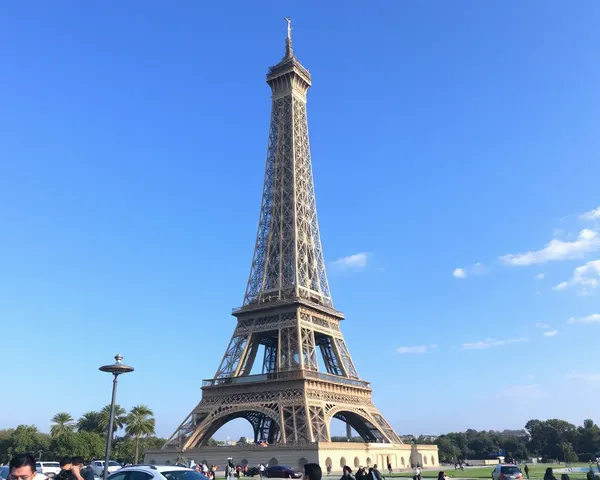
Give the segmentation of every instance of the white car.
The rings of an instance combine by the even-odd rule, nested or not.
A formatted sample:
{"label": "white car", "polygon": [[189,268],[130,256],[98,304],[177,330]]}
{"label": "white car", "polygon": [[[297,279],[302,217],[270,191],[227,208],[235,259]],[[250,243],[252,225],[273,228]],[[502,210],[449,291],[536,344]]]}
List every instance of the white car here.
{"label": "white car", "polygon": [[132,477],[136,480],[209,480],[206,476],[192,469],[183,467],[167,465],[137,465],[133,466],[124,467],[118,471],[108,476],[109,480],[128,480],[131,476],[131,472],[136,474]]}
{"label": "white car", "polygon": [[43,474],[49,477],[52,477],[59,474],[61,470],[59,462],[53,462],[37,461],[36,464],[36,472]]}
{"label": "white car", "polygon": [[[95,476],[99,477],[103,476],[105,462],[100,460],[92,461],[90,465],[92,469]],[[108,461],[108,473],[110,474],[122,468],[120,464],[114,461]]]}

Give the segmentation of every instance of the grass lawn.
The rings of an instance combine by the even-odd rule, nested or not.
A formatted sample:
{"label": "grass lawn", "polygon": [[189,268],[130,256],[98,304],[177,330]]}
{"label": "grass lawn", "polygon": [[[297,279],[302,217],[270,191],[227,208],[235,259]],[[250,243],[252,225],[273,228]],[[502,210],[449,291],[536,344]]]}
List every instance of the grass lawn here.
{"label": "grass lawn", "polygon": [[[491,479],[491,474],[494,466],[467,468],[463,471],[455,470],[453,466],[447,466],[439,469],[431,470],[423,470],[422,474],[423,478],[437,478],[440,469],[444,470],[449,478],[485,479]],[[530,478],[543,478],[546,468],[551,466],[554,470],[566,467],[563,465],[541,464],[533,465],[529,464],[529,470]],[[394,474],[390,476],[382,472],[387,477],[413,477],[411,470]],[[579,480],[585,478],[585,473],[568,473],[571,479]],[[588,464],[580,463],[569,465],[573,467],[587,467]],[[560,480],[560,474],[555,473],[555,477]]]}

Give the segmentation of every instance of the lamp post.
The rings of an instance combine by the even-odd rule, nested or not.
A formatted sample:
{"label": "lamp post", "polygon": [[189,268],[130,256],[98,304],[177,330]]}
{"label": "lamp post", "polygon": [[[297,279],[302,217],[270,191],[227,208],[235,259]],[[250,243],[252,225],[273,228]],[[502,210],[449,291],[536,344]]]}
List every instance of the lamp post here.
{"label": "lamp post", "polygon": [[100,367],[99,370],[113,374],[114,378],[113,381],[112,396],[110,410],[108,430],[107,434],[106,451],[103,475],[103,480],[107,480],[108,474],[108,469],[112,443],[113,435],[113,427],[115,412],[116,391],[117,389],[118,375],[128,373],[134,371],[134,368],[123,364],[121,362],[123,358],[119,353],[114,357],[116,362],[113,364]]}

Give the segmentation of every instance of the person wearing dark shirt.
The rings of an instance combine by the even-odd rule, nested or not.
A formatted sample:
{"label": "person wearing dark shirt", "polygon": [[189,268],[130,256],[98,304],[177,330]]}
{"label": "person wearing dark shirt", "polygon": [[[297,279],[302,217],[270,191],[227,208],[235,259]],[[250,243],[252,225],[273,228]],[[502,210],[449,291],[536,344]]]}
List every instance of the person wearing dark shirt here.
{"label": "person wearing dark shirt", "polygon": [[60,469],[61,469],[59,473],[55,476],[55,480],[71,480],[72,473],[71,472],[72,465],[72,461],[71,457],[63,457],[59,462]]}
{"label": "person wearing dark shirt", "polygon": [[370,469],[369,473],[371,477],[372,478],[368,480],[382,480],[382,477],[377,465],[378,464],[374,464],[372,468]]}
{"label": "person wearing dark shirt", "polygon": [[84,461],[82,457],[77,456],[72,458],[72,464],[71,468],[72,478],[71,480],[95,480],[93,470],[89,467],[85,467]]}
{"label": "person wearing dark shirt", "polygon": [[556,478],[553,474],[553,469],[550,467],[548,467],[545,472],[543,479],[546,480],[556,480]]}
{"label": "person wearing dark shirt", "polygon": [[312,463],[308,463],[304,465],[304,475],[303,480],[322,480],[322,472],[321,467],[317,464]]}

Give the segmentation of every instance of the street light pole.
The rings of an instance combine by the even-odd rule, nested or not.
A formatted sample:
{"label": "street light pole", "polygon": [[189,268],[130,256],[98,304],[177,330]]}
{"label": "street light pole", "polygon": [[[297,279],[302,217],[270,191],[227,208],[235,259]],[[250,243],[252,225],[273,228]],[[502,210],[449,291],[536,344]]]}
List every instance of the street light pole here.
{"label": "street light pole", "polygon": [[112,395],[106,445],[106,450],[103,474],[103,480],[107,480],[108,474],[108,469],[110,457],[113,435],[113,428],[115,412],[116,394],[119,375],[134,371],[134,368],[123,364],[121,362],[123,358],[119,353],[114,357],[116,362],[111,365],[106,365],[99,368],[99,370],[113,374],[114,377],[113,382]]}

